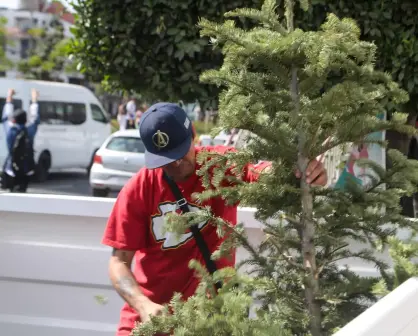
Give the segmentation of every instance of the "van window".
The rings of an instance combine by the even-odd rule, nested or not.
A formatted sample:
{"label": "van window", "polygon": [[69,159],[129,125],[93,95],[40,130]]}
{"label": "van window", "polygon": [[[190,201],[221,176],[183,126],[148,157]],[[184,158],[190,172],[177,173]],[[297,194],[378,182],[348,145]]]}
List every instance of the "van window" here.
{"label": "van window", "polygon": [[53,102],[49,101],[38,101],[39,111],[41,123],[58,125],[67,124],[79,125],[84,123],[86,120],[86,111],[85,104],[79,103]]}
{"label": "van window", "polygon": [[68,119],[70,123],[75,125],[79,125],[83,124],[86,120],[86,108],[85,104],[79,103],[68,103],[66,104],[67,108],[67,113]]}
{"label": "van window", "polygon": [[108,123],[109,121],[106,115],[98,105],[94,104],[90,104],[92,116],[92,118],[95,122],[96,121],[103,123]]}
{"label": "van window", "polygon": [[[21,109],[22,107],[22,100],[18,99],[14,99],[13,102],[14,108],[15,110],[19,108]],[[4,106],[6,103],[6,98],[4,98],[0,97],[0,117],[1,117],[3,112]]]}
{"label": "van window", "polygon": [[57,115],[55,111],[54,103],[50,102],[38,101],[39,114],[41,123],[51,124],[55,124],[60,123],[60,120]]}
{"label": "van window", "polygon": [[66,107],[64,103],[62,103],[56,102],[58,103],[54,103],[55,108],[56,116],[58,120],[65,124],[68,124],[68,120],[65,109]]}

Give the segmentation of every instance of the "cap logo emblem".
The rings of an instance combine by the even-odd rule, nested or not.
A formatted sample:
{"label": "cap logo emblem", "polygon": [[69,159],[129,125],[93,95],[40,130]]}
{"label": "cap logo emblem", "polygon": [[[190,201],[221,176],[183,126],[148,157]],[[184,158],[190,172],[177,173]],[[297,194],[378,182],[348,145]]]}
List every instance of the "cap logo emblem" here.
{"label": "cap logo emblem", "polygon": [[162,149],[166,147],[167,146],[169,142],[169,138],[167,134],[159,130],[153,135],[152,140],[154,144],[158,149]]}

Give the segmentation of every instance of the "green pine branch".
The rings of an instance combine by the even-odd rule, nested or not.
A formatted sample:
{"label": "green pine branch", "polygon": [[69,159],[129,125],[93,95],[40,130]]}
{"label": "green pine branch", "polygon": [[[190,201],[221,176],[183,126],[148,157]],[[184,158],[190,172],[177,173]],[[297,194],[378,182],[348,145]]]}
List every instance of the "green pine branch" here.
{"label": "green pine branch", "polygon": [[[266,0],[261,10],[237,9],[227,14],[224,24],[203,19],[199,23],[202,37],[208,37],[215,47],[223,49],[224,63],[219,69],[208,71],[200,76],[203,82],[218,85],[222,90],[219,99],[220,127],[248,130],[255,136],[244,149],[220,154],[204,152],[198,157],[199,171],[205,191],[192,197],[203,204],[211,198],[223,199],[228,205],[239,204],[257,208],[256,218],[264,224],[265,239],[258,247],[250,243],[242,224],[235,226],[213,215],[210,208],[194,213],[168,216],[166,230],[181,234],[191,225],[206,221],[215,226],[223,242],[211,258],[229,257],[237,247],[245,249],[249,256],[237,266],[238,273],[232,270],[220,270],[212,277],[198,263],[191,263],[202,283],[196,294],[184,302],[176,295],[163,316],[137,327],[133,335],[151,335],[157,331],[171,332],[175,335],[330,335],[362,312],[383,294],[393,289],[418,270],[410,261],[418,249],[413,242],[404,243],[394,238],[401,228],[416,232],[417,224],[401,215],[400,198],[415,192],[418,184],[418,163],[406,158],[398,151],[387,151],[392,164],[389,170],[372,161],[363,159],[356,162],[368,184],[360,185],[352,178],[347,179],[344,189],[313,187],[295,177],[295,167],[306,177],[307,162],[336,147],[362,143],[385,147],[386,142],[366,137],[372,133],[393,130],[410,134],[416,133],[413,127],[405,126],[405,114],[398,112],[389,121],[380,119],[388,104],[397,105],[407,102],[407,94],[385,73],[374,70],[376,45],[360,40],[361,31],[353,20],[339,18],[331,13],[318,31],[304,31],[294,25],[294,6],[307,7],[307,1],[285,0],[284,16],[277,16],[276,1]],[[272,168],[261,173],[256,183],[246,183],[247,163],[270,160]],[[381,278],[361,277],[349,268],[352,259],[359,259],[379,271]],[[235,23],[237,18],[251,19],[257,25],[251,29],[241,29]],[[394,270],[375,251],[384,251],[390,246]],[[247,309],[256,302],[260,304],[255,319],[249,319]],[[213,284],[221,279],[225,286],[216,295]]]}

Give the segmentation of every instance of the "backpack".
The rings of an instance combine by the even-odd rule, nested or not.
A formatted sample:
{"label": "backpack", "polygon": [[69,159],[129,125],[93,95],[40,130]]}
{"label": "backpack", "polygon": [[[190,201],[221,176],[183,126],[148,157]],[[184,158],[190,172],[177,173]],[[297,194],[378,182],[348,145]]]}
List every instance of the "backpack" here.
{"label": "backpack", "polygon": [[26,128],[23,128],[17,135],[14,142],[11,155],[12,170],[15,176],[21,176],[34,169],[34,165],[33,150]]}

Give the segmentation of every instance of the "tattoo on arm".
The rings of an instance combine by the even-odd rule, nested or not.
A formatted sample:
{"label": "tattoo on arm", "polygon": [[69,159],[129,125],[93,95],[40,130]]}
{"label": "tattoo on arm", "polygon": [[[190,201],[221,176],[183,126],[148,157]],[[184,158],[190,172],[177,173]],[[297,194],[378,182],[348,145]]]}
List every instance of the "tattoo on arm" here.
{"label": "tattoo on arm", "polygon": [[[121,250],[114,248],[112,252],[112,256],[116,257],[116,272],[114,280],[114,284],[119,293],[122,297],[126,299],[130,299],[134,297],[137,293],[137,284],[135,279],[131,272],[130,267],[133,252]],[[125,269],[120,267],[120,263],[124,264],[129,268]]]}
{"label": "tattoo on arm", "polygon": [[134,295],[134,279],[131,278],[133,277],[127,276],[123,276],[117,280],[117,284],[120,290],[121,294],[128,297],[133,297]]}

